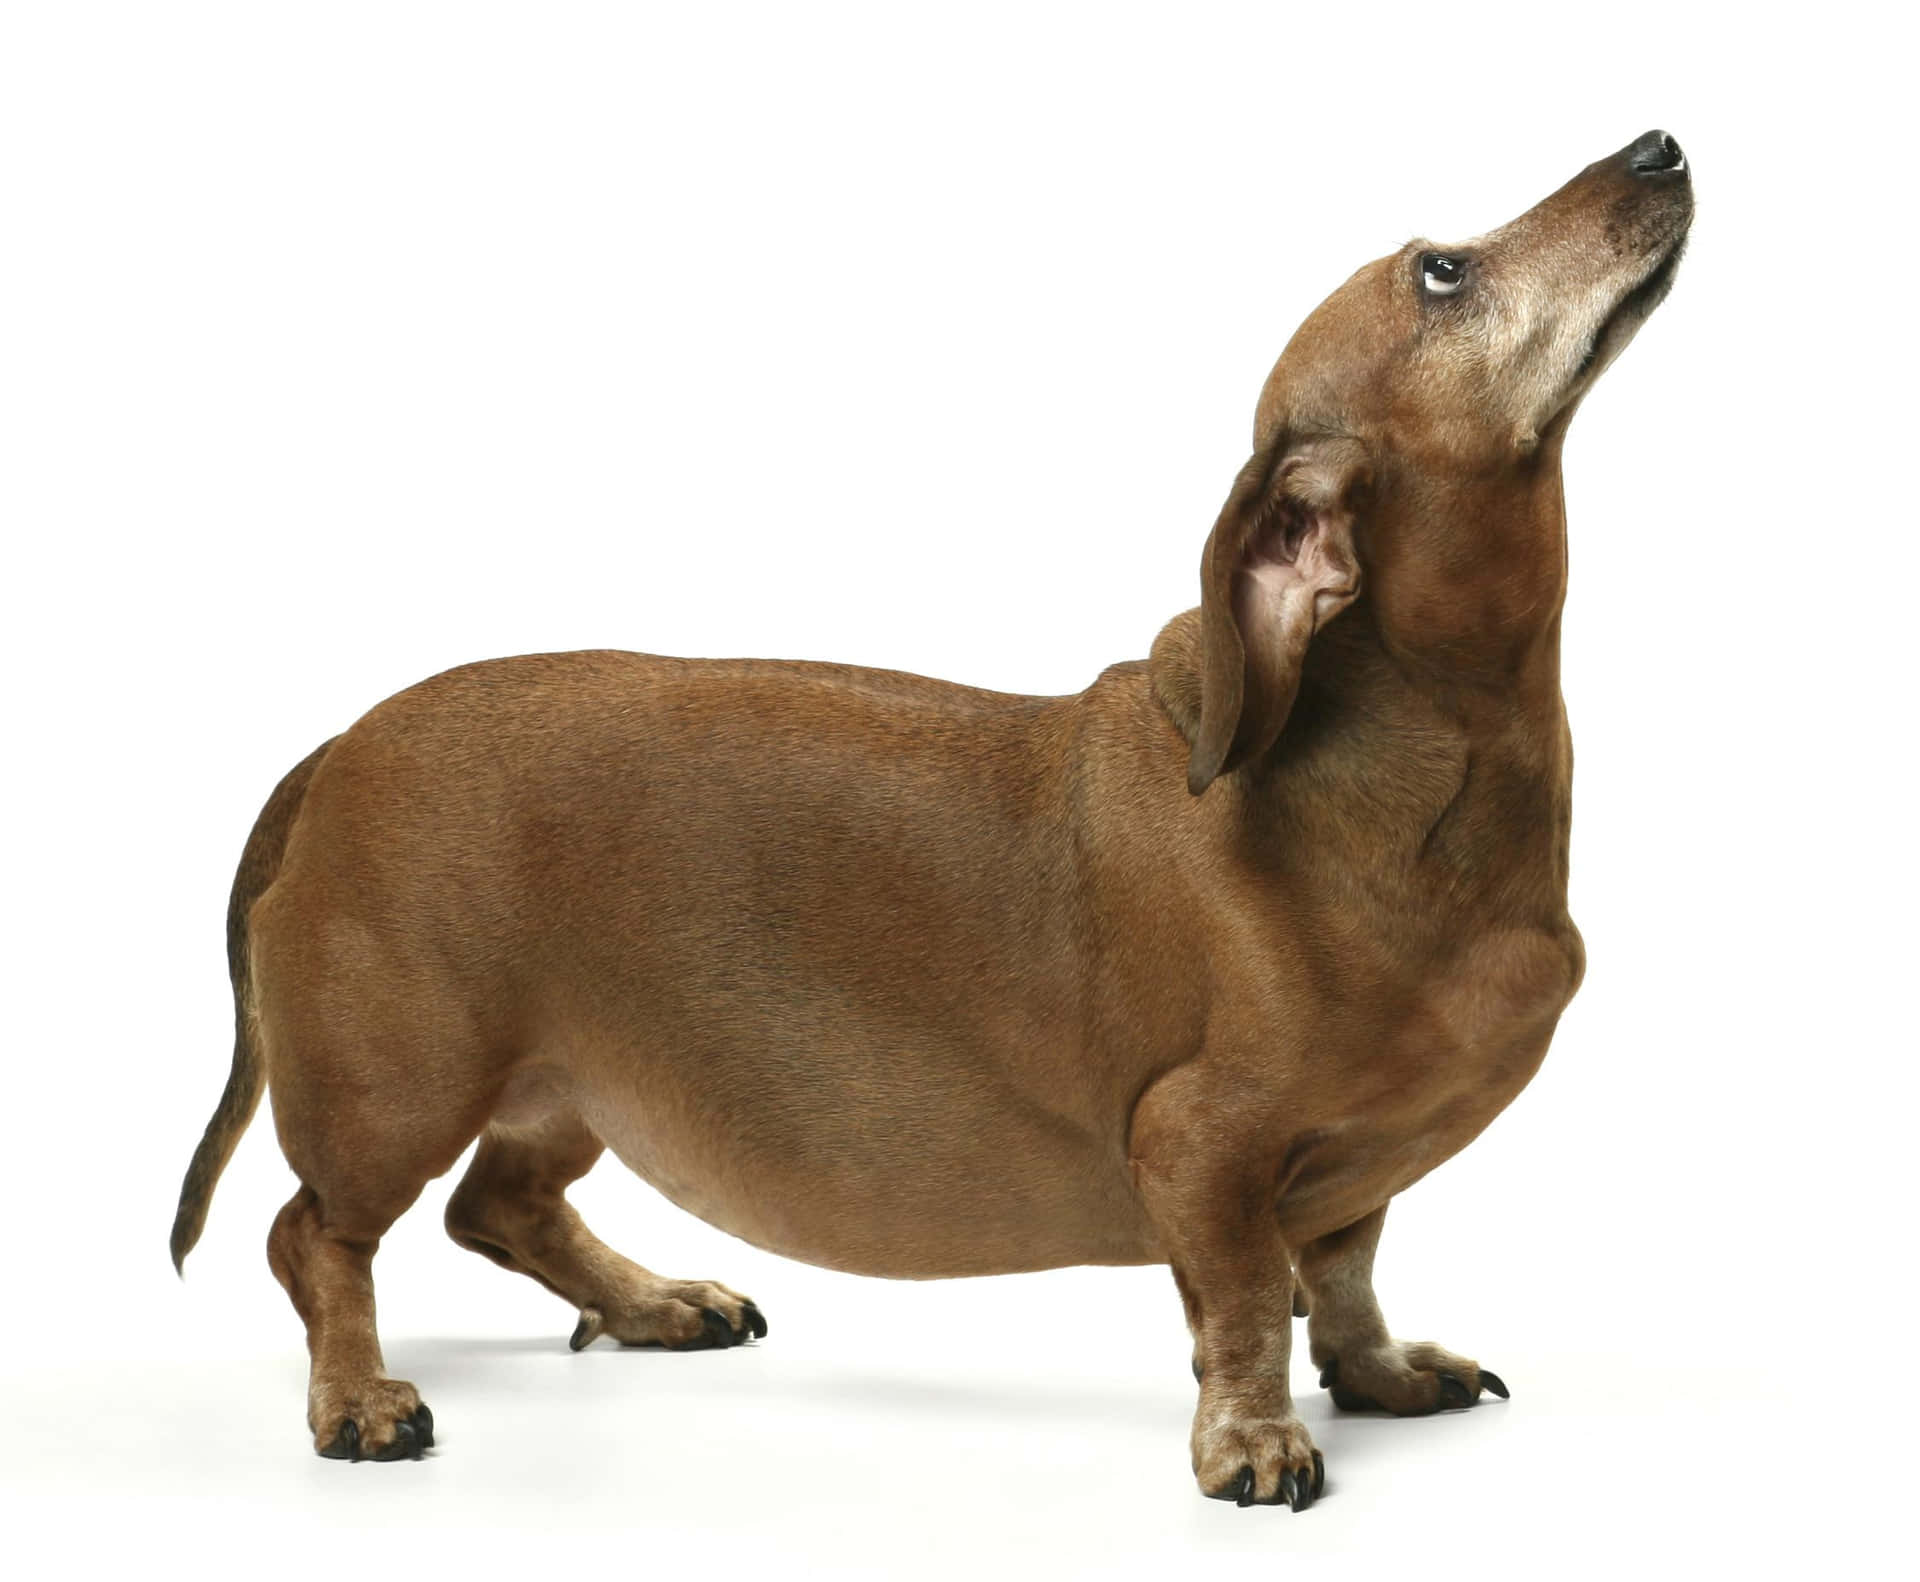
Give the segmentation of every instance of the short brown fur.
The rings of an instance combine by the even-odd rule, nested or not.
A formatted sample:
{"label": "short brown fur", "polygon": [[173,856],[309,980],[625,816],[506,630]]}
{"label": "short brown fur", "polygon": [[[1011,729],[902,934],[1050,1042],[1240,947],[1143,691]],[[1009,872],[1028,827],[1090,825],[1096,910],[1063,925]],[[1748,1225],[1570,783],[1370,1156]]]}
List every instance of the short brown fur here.
{"label": "short brown fur", "polygon": [[681,1206],[765,1248],[838,1269],[910,1278],[1087,1264],[1171,1263],[1195,1338],[1194,1469],[1206,1493],[1305,1507],[1325,1473],[1288,1392],[1292,1313],[1308,1309],[1310,1350],[1338,1404],[1417,1414],[1506,1390],[1468,1357],[1390,1339],[1370,1288],[1386,1202],[1475,1137],[1534,1075],[1585,959],[1566,905],[1571,756],[1557,669],[1566,558],[1559,455],[1571,412],[1666,290],[1692,215],[1690,176],[1672,140],[1648,133],[1498,232],[1449,253],[1421,242],[1361,270],[1300,328],[1265,386],[1250,460],[1206,544],[1201,605],[1166,626],[1147,661],[1112,666],[1078,697],[1029,699],[846,666],[572,653],[499,660],[447,672],[383,703],[288,776],[263,812],[236,879],[231,939],[238,1024],[234,1074],[185,1184],[172,1250],[183,1259],[265,1077],[283,1150],[303,1185],[274,1224],[269,1257],[310,1331],[309,1425],[323,1454],[392,1458],[432,1443],[414,1387],[385,1377],[373,1321],[371,1258],[389,1224],[478,1137],[482,1143],[446,1214],[453,1237],[580,1308],[575,1340],[722,1346],[766,1332],[754,1304],[725,1286],[658,1277],[597,1242],[562,1196],[606,1146]]}

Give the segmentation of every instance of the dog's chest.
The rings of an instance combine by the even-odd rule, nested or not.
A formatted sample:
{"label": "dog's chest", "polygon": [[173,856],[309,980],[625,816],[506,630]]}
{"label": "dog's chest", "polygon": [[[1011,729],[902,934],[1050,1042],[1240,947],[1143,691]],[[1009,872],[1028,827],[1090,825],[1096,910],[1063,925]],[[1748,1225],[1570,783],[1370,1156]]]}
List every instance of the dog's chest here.
{"label": "dog's chest", "polygon": [[1466,1146],[1514,1099],[1539,1068],[1559,1016],[1577,987],[1584,968],[1584,949],[1570,921],[1559,928],[1508,928],[1486,931],[1402,994],[1390,997],[1378,1022],[1340,1051],[1340,1081],[1315,1085],[1318,1115],[1307,1123],[1304,1146],[1296,1145],[1297,1168],[1283,1188],[1283,1219],[1299,1222],[1306,1234],[1321,1235],[1369,1212]]}
{"label": "dog's chest", "polygon": [[1529,1060],[1575,992],[1584,971],[1584,946],[1570,919],[1555,927],[1499,928],[1480,933],[1421,985],[1399,1037],[1399,1057],[1412,1068],[1429,1072],[1441,1088],[1459,1083],[1510,1099],[1537,1069],[1537,1059]]}

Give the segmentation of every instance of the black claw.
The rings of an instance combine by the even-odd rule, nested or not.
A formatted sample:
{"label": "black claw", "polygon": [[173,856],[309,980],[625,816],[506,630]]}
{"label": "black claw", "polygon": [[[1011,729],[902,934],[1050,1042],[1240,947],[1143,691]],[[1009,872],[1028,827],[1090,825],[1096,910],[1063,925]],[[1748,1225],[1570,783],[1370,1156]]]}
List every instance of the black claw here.
{"label": "black claw", "polygon": [[372,1459],[379,1462],[420,1459],[422,1451],[416,1432],[410,1419],[397,1422],[395,1426],[395,1437],[392,1443],[375,1452]]}
{"label": "black claw", "polygon": [[1321,1388],[1330,1388],[1336,1383],[1338,1368],[1338,1359],[1336,1357],[1329,1360],[1321,1369],[1318,1382]]}
{"label": "black claw", "polygon": [[1300,1509],[1301,1489],[1291,1470],[1282,1470],[1279,1483],[1279,1499],[1296,1511]]}
{"label": "black claw", "polygon": [[409,1420],[413,1427],[422,1450],[431,1449],[434,1444],[434,1423],[431,1411],[423,1401],[416,1409]]}
{"label": "black claw", "polygon": [[751,1303],[745,1303],[743,1307],[743,1322],[756,1340],[765,1338],[770,1330],[763,1314]]}
{"label": "black claw", "polygon": [[570,1337],[568,1342],[570,1350],[578,1352],[584,1349],[594,1337],[593,1327],[587,1317],[583,1315],[580,1319]]}
{"label": "black claw", "polygon": [[1204,1375],[1204,1366],[1196,1356],[1191,1363],[1191,1370],[1196,1383],[1202,1382]]}
{"label": "black claw", "polygon": [[690,1344],[687,1349],[724,1349],[733,1345],[736,1337],[732,1327],[723,1314],[711,1308],[701,1308],[703,1334],[701,1339]]}
{"label": "black claw", "polygon": [[1497,1374],[1483,1368],[1480,1372],[1480,1382],[1484,1388],[1503,1400],[1511,1398],[1509,1388]]}
{"label": "black claw", "polygon": [[1449,1373],[1438,1373],[1439,1387],[1439,1409],[1469,1407],[1473,1402],[1473,1396],[1463,1381]]}
{"label": "black claw", "polygon": [[350,1418],[343,1422],[330,1444],[318,1452],[322,1457],[356,1462],[361,1459],[358,1425]]}
{"label": "black claw", "polygon": [[1244,1509],[1254,1504],[1254,1472],[1250,1466],[1243,1466],[1235,1487],[1235,1499],[1238,1506]]}
{"label": "black claw", "polygon": [[1314,1471],[1313,1492],[1316,1497],[1325,1489],[1325,1466],[1323,1454],[1316,1448],[1312,1453]]}

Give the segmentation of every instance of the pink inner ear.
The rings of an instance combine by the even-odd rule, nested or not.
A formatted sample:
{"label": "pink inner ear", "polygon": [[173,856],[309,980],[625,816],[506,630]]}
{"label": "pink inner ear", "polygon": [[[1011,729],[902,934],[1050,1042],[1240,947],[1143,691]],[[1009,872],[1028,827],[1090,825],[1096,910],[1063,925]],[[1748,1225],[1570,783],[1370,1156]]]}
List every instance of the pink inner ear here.
{"label": "pink inner ear", "polygon": [[1247,613],[1262,629],[1283,620],[1289,602],[1296,599],[1301,579],[1299,565],[1295,562],[1254,557],[1244,569],[1248,582]]}
{"label": "pink inner ear", "polygon": [[1246,580],[1241,610],[1243,629],[1250,637],[1256,629],[1270,641],[1294,635],[1303,627],[1307,636],[1352,600],[1357,591],[1358,573],[1339,545],[1327,512],[1297,511],[1275,520],[1252,537],[1242,570]]}
{"label": "pink inner ear", "polygon": [[1351,601],[1358,591],[1358,568],[1340,548],[1331,532],[1325,528],[1324,519],[1316,518],[1316,530],[1309,534],[1302,547],[1296,569],[1313,590],[1316,628]]}

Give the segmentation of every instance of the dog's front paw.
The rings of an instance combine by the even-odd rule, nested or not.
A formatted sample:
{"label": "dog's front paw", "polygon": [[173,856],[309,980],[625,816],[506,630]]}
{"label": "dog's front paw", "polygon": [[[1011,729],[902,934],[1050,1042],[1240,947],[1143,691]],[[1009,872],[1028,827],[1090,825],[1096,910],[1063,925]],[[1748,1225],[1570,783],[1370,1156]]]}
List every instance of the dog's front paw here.
{"label": "dog's front paw", "polygon": [[1259,1417],[1226,1410],[1210,1413],[1204,1402],[1193,1431],[1193,1464],[1200,1489],[1211,1498],[1234,1500],[1240,1506],[1284,1503],[1297,1512],[1309,1507],[1325,1486],[1324,1461],[1300,1419],[1289,1410],[1283,1416]]}
{"label": "dog's front paw", "polygon": [[352,1461],[418,1460],[434,1443],[433,1416],[409,1382],[380,1378],[341,1382],[315,1381],[310,1391],[309,1418],[317,1453],[325,1458]]}
{"label": "dog's front paw", "polygon": [[1347,1411],[1383,1410],[1398,1415],[1423,1415],[1445,1409],[1467,1408],[1477,1402],[1483,1390],[1505,1399],[1510,1393],[1500,1376],[1434,1344],[1390,1341],[1374,1347],[1346,1349],[1321,1361],[1320,1384],[1329,1391],[1336,1406]]}

